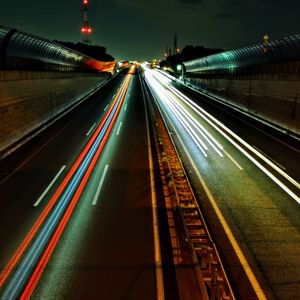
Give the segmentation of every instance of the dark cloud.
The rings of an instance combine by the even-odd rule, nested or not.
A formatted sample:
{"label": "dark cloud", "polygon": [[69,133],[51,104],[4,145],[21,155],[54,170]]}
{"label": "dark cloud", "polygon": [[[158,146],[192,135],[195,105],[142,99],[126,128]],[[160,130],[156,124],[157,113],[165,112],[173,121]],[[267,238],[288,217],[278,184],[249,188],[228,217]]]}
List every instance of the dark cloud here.
{"label": "dark cloud", "polygon": [[275,0],[253,0],[249,1],[243,0],[223,0],[223,2],[220,6],[220,11],[217,15],[221,16],[222,18],[223,14],[228,14],[237,15],[242,20],[245,16],[257,21],[257,17],[262,17],[260,16],[268,17],[280,13],[282,14],[282,19],[285,19],[287,16],[283,14],[295,14],[299,11],[300,7],[300,0],[287,0],[283,1]]}
{"label": "dark cloud", "polygon": [[250,1],[242,0],[222,0],[222,3],[215,15],[216,19],[220,22],[227,23],[226,27],[230,30],[234,31],[234,26],[236,26],[236,34],[235,38],[228,36],[228,41],[230,41],[230,47],[237,47],[253,43],[262,42],[263,35],[266,33],[272,38],[276,39],[299,32],[300,24],[298,13],[300,9],[300,1],[296,0],[287,0],[283,1],[275,0],[254,0]]}
{"label": "dark cloud", "polygon": [[203,0],[180,0],[178,1],[186,4],[194,5],[198,5],[203,3]]}
{"label": "dark cloud", "polygon": [[217,13],[217,18],[224,19],[233,19],[237,17],[238,16],[234,13],[228,11],[225,11]]}
{"label": "dark cloud", "polygon": [[275,0],[265,0],[261,1],[257,0],[252,0],[255,1],[253,2],[258,4],[259,3],[261,7],[265,12],[269,12],[270,14],[273,10],[274,11],[281,13],[299,13],[299,0],[287,0],[283,1]]}

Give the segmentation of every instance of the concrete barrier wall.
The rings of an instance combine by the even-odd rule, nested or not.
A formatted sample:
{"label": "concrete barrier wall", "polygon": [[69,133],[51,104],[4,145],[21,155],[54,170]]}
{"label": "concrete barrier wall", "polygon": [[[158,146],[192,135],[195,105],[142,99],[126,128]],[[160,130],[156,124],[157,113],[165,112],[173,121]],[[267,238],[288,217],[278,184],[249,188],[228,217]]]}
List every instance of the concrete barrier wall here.
{"label": "concrete barrier wall", "polygon": [[273,80],[270,75],[266,76],[261,75],[259,79],[247,78],[243,79],[225,78],[188,78],[187,81],[204,92],[208,93],[237,108],[255,117],[267,122],[292,135],[300,136],[300,79],[293,76],[278,76],[278,74],[274,74]]}
{"label": "concrete barrier wall", "polygon": [[25,136],[50,120],[60,113],[73,105],[109,79],[107,74],[82,74],[54,72],[32,72],[8,71],[6,72],[0,72],[0,153]]}

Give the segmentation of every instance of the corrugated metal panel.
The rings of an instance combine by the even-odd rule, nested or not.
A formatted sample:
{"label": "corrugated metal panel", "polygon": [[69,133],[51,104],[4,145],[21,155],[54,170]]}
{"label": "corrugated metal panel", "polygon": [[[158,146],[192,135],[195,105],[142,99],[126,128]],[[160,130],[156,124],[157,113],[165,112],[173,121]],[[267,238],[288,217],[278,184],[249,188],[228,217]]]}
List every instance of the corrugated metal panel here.
{"label": "corrugated metal panel", "polygon": [[232,50],[190,61],[184,62],[185,67],[187,72],[201,73],[207,71],[228,71],[237,70],[243,67],[252,66],[265,63],[285,62],[300,59],[300,35],[293,35],[295,36],[286,37],[280,40],[269,41],[268,49],[265,54],[263,50],[263,44],[257,44],[242,48]]}

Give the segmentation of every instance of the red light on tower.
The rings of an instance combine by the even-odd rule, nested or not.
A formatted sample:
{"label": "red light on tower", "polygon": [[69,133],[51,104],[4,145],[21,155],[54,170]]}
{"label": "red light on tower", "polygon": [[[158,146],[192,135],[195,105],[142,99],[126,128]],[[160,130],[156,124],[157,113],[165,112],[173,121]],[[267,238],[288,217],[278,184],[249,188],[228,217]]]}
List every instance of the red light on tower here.
{"label": "red light on tower", "polygon": [[81,30],[81,32],[87,35],[87,34],[91,34],[92,32],[92,28],[90,27],[82,27]]}
{"label": "red light on tower", "polygon": [[83,25],[81,28],[81,32],[83,36],[83,42],[87,44],[91,44],[91,42],[88,36],[92,33],[92,29],[89,25],[88,18],[88,10],[89,0],[82,0],[83,10]]}

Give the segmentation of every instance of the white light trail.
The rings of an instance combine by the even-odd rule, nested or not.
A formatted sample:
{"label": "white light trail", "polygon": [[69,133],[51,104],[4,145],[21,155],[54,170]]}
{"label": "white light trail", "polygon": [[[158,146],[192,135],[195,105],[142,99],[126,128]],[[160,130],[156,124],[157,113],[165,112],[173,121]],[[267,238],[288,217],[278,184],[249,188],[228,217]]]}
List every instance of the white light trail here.
{"label": "white light trail", "polygon": [[190,135],[193,140],[204,155],[206,157],[207,157],[207,153],[204,151],[208,149],[204,143],[199,139],[196,133],[187,122],[178,112],[171,102],[169,102],[169,107],[173,112],[174,113],[181,124]]}
{"label": "white light trail", "polygon": [[146,78],[150,80],[151,84],[151,88],[156,95],[162,100],[166,103],[167,107],[172,111],[177,118],[177,119],[186,131],[188,132],[192,139],[203,154],[206,158],[207,156],[207,152],[206,154],[205,150],[208,150],[207,146],[204,144],[193,129],[187,122],[180,114],[177,109],[176,109],[172,103],[172,99],[170,100],[169,96],[166,94],[164,88],[159,84],[154,81],[153,78]]}
{"label": "white light trail", "polygon": [[[265,162],[291,183],[299,189],[300,189],[300,184],[286,173],[269,159],[262,154],[249,144],[242,139],[236,134],[219,121],[199,106],[186,96],[179,91],[177,89],[176,92],[180,97],[188,105],[204,119],[209,123],[215,128],[219,128],[212,122],[214,122],[233,137],[242,144],[248,149]],[[221,129],[216,129],[220,132],[223,134],[221,135],[229,137],[223,132],[219,130]],[[212,121],[208,120],[209,117]]]}
{"label": "white light trail", "polygon": [[[258,299],[267,299],[262,289],[253,272],[236,240],[228,225],[226,221],[215,200],[209,190],[204,180],[200,175],[199,170],[189,152],[185,144],[179,135],[178,137],[179,141],[183,147],[184,151],[186,152],[187,156],[193,167],[197,176],[203,187],[212,204],[214,209],[217,214],[228,237],[231,243],[234,248],[237,255],[255,291]],[[241,169],[240,165],[224,150],[223,150],[226,155]],[[176,128],[175,131],[176,133]]]}
{"label": "white light trail", "polygon": [[[249,153],[244,149],[236,142],[238,142],[244,146],[267,164],[296,187],[300,190],[300,184],[286,173],[282,170],[275,164],[245,141],[219,121],[195,103],[185,95],[175,88],[169,86],[169,89],[175,93],[180,99],[208,123],[214,128],[241,152],[261,170],[274,182],[296,201],[300,204],[300,198],[292,191],[280,180],[268,170],[260,163]],[[161,72],[159,76],[163,76]]]}
{"label": "white light trail", "polygon": [[[194,116],[183,107],[174,97],[174,91],[170,91],[169,90],[170,88],[173,89],[169,86],[170,80],[163,80],[161,79],[165,76],[157,72],[152,73],[148,75],[151,76],[156,79],[157,83],[154,84],[154,80],[150,80],[151,82],[157,89],[162,88],[162,83],[167,89],[168,87],[168,91],[164,90],[164,94],[169,98],[176,107],[182,118],[183,119],[190,123],[200,134],[211,146],[218,154],[219,156],[223,157],[223,155],[221,151],[223,151],[223,148],[213,136],[200,124],[198,120],[196,120]],[[195,133],[199,141],[203,146],[203,143],[198,135]],[[169,96],[165,93],[170,92]],[[207,149],[206,145],[204,148]],[[160,93],[159,96],[161,96]]]}
{"label": "white light trail", "polygon": [[[173,99],[173,102],[174,104],[185,118],[187,120],[188,120],[205,139],[220,156],[223,157],[223,155],[218,149],[218,148],[222,150],[223,150],[223,148],[210,134],[191,114],[181,105],[177,101]],[[211,139],[211,140],[207,137],[209,136]],[[215,143],[217,146],[217,147],[213,144]],[[213,140],[214,142],[214,143],[212,142]]]}

